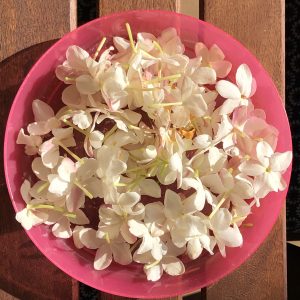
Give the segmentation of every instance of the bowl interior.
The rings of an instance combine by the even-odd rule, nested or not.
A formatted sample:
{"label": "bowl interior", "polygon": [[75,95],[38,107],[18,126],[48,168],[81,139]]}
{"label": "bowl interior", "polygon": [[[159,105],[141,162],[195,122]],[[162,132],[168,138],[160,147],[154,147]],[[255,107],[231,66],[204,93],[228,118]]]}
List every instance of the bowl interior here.
{"label": "bowl interior", "polygon": [[[187,49],[193,49],[194,42],[201,41],[210,46],[215,43],[222,49],[226,56],[233,64],[232,77],[237,67],[242,63],[248,64],[257,82],[257,91],[253,99],[255,105],[266,110],[268,122],[279,129],[278,151],[286,151],[292,148],[290,131],[288,121],[279,94],[267,73],[257,61],[241,44],[225,33],[209,24],[190,17],[170,12],[154,11],[132,11],[101,18],[93,21],[68,34],[47,51],[28,74],[15,99],[7,122],[4,158],[7,184],[14,207],[17,211],[23,208],[24,204],[19,192],[20,186],[24,179],[29,177],[31,173],[30,168],[31,159],[24,156],[22,146],[18,146],[15,142],[19,129],[32,120],[31,104],[34,99],[38,98],[52,104],[59,103],[63,86],[56,78],[54,71],[56,66],[64,61],[66,50],[69,46],[74,44],[86,49],[93,49],[104,35],[109,41],[113,35],[126,36],[125,22],[130,23],[133,32],[150,32],[157,36],[163,29],[175,26]],[[202,255],[198,260],[188,263],[186,273],[178,277],[163,276],[161,280],[155,283],[146,281],[141,265],[133,264],[125,267],[114,264],[105,271],[95,271],[92,265],[93,257],[88,252],[75,249],[71,240],[64,240],[55,238],[46,226],[39,226],[29,231],[28,235],[40,250],[56,265],[71,276],[78,280],[98,289],[114,294],[130,297],[149,298],[173,296],[190,292],[211,284],[235,269],[253,253],[266,237],[277,218],[287,191],[276,193],[271,193],[262,201],[259,209],[255,208],[247,220],[255,225],[251,228],[241,228],[245,241],[241,248],[227,248],[227,257],[223,259],[218,252],[214,256]],[[291,167],[284,176],[285,180],[289,182]]]}

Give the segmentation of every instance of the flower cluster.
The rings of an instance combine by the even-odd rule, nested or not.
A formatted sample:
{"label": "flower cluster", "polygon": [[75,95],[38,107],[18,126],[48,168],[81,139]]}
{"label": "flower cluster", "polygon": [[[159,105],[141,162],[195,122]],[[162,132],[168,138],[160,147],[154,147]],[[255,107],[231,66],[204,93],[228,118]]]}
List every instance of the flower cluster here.
{"label": "flower cluster", "polygon": [[[265,112],[254,107],[251,100],[256,88],[256,83],[248,66],[244,63],[237,68],[234,82],[227,80],[232,66],[218,46],[214,45],[209,48],[201,42],[195,44],[195,57],[191,58],[185,55],[185,48],[174,27],[164,30],[159,37],[144,32],[138,33],[135,42],[130,27],[127,23],[128,39],[114,36],[113,45],[103,50],[105,37],[93,55],[77,46],[70,46],[66,53],[66,60],[56,68],[56,76],[66,84],[62,97],[63,107],[55,114],[52,108],[43,101],[34,100],[32,104],[34,122],[27,126],[27,132],[21,128],[16,143],[25,145],[25,154],[33,156],[32,167],[36,180],[25,180],[20,190],[27,207],[17,213],[16,218],[27,231],[33,226],[43,223],[50,226],[54,235],[59,238],[73,238],[76,248],[95,249],[94,269],[101,270],[108,267],[113,260],[123,266],[134,262],[142,264],[148,280],[158,281],[164,272],[173,276],[183,274],[185,270],[182,257],[186,256],[191,260],[197,259],[205,248],[212,256],[217,248],[224,257],[226,247],[240,247],[244,241],[239,228],[250,213],[253,205],[259,206],[259,201],[272,191],[280,191],[286,188],[282,175],[291,163],[292,155],[290,151],[282,153],[275,152],[278,135],[277,129],[267,123]],[[98,228],[89,225],[89,216],[85,209],[87,202],[95,198],[101,199]]]}

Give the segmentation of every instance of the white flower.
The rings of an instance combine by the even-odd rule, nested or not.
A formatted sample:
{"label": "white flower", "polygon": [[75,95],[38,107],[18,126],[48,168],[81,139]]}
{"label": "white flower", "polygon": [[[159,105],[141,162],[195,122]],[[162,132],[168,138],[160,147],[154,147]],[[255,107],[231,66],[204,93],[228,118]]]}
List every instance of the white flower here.
{"label": "white flower", "polygon": [[232,214],[228,210],[224,208],[220,208],[216,213],[210,220],[210,229],[213,230],[214,235],[219,249],[222,256],[226,257],[225,246],[230,247],[238,247],[242,245],[243,239],[238,227],[235,223],[232,228],[231,225],[232,219]]}
{"label": "white flower", "polygon": [[128,220],[134,219],[135,220],[142,220],[144,216],[144,205],[141,203],[139,203],[140,195],[134,192],[127,192],[119,195],[112,207],[108,207],[104,205],[100,207],[99,212],[99,218],[101,223],[99,225],[99,231],[108,233],[110,238],[113,239],[118,238],[119,234],[123,237],[125,241],[131,244],[136,241],[136,237],[131,234],[129,230],[128,224]]}
{"label": "white flower", "polygon": [[31,123],[27,126],[27,130],[30,135],[40,136],[49,133],[52,129],[60,127],[60,121],[56,118],[55,117],[53,109],[47,104],[44,102],[40,100],[37,99],[33,101],[32,106],[34,117],[35,122]]}
{"label": "white flower", "polygon": [[208,49],[206,45],[200,42],[199,42],[195,44],[195,50],[196,56],[201,57],[202,59],[202,64],[205,65],[214,69],[218,78],[223,78],[227,76],[231,69],[232,65],[229,61],[224,60],[225,56],[221,49],[215,44],[212,45],[210,49]]}
{"label": "white flower", "polygon": [[43,162],[46,167],[50,168],[54,168],[57,164],[59,160],[59,147],[61,147],[65,150],[67,151],[69,149],[66,147],[72,147],[76,145],[76,143],[73,137],[73,128],[68,127],[70,128],[61,128],[53,129],[52,132],[54,136],[54,137],[46,141],[42,144],[40,146],[39,151]]}
{"label": "white flower", "polygon": [[248,100],[252,95],[252,85],[253,80],[251,72],[249,68],[246,64],[241,64],[237,70],[236,75],[236,85],[229,81],[223,80],[217,82],[216,87],[217,92],[224,98],[227,99],[222,105],[220,110],[220,114],[229,114],[233,112],[233,110],[240,106],[244,105],[248,105]]}
{"label": "white flower", "polygon": [[42,138],[39,136],[30,135],[26,135],[24,132],[24,131],[23,127],[19,132],[16,143],[19,144],[25,145],[25,153],[28,155],[34,155],[38,153],[39,147],[42,143]]}
{"label": "white flower", "polygon": [[85,195],[91,198],[103,195],[102,194],[101,181],[95,177],[93,177],[96,171],[96,159],[84,159],[83,164],[75,163],[69,158],[64,158],[60,164],[57,169],[57,175],[49,175],[48,178],[50,182],[49,189],[50,192],[59,196],[66,196],[66,206],[70,212],[75,211],[84,205]]}
{"label": "white flower", "polygon": [[132,261],[132,256],[130,250],[130,246],[121,239],[111,239],[106,233],[103,237],[102,234],[98,234],[94,229],[90,228],[77,228],[75,237],[76,243],[79,247],[84,246],[90,249],[97,249],[94,261],[94,268],[97,270],[102,270],[106,268],[111,264],[112,260],[122,265],[129,265]]}
{"label": "white flower", "polygon": [[149,251],[151,252],[152,257],[156,260],[161,260],[166,251],[167,250],[165,245],[161,240],[159,236],[155,236],[155,233],[153,234],[150,232],[148,227],[140,221],[132,220],[128,220],[129,230],[135,237],[142,238],[142,242],[137,251],[135,252],[138,254],[143,254]]}
{"label": "white flower", "polygon": [[164,271],[169,275],[173,276],[177,276],[181,275],[185,272],[185,268],[183,263],[180,259],[175,256],[166,254],[168,255],[163,256],[161,260],[156,260],[152,257],[150,252],[146,252],[145,254],[138,254],[136,251],[133,258],[136,262],[144,264],[144,271],[147,277],[147,280],[152,281],[158,281],[161,277]]}
{"label": "white flower", "polygon": [[254,176],[254,181],[253,185],[255,190],[255,195],[259,198],[263,198],[271,191],[275,191],[275,192],[284,190],[286,188],[286,184],[282,176],[290,164],[292,160],[292,152],[288,151],[283,153],[275,153],[271,147],[267,142],[263,141],[258,143],[256,149],[258,162],[252,160],[243,162],[239,167],[240,171],[245,174],[250,176]]}

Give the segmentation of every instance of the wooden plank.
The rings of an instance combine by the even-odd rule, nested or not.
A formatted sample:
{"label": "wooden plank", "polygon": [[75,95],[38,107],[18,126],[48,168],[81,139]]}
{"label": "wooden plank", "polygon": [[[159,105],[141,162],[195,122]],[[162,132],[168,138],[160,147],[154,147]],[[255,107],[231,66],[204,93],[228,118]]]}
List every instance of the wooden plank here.
{"label": "wooden plank", "polygon": [[180,1],[178,0],[162,0],[164,1],[158,0],[100,0],[99,6],[100,14],[101,16],[117,12],[129,10],[142,9],[155,9],[175,11],[179,11],[180,5]]}
{"label": "wooden plank", "polygon": [[[284,98],[284,7],[283,0],[254,0],[250,1],[244,0],[237,1],[233,0],[205,0],[204,5],[204,19],[221,28],[239,40],[257,57],[267,70],[275,82],[280,93]],[[284,207],[279,218],[270,235],[256,253],[244,264],[237,270],[213,286],[207,289],[207,300],[238,299],[286,299],[286,249],[285,226],[285,209]]]}
{"label": "wooden plank", "polygon": [[[0,137],[3,144],[5,126],[10,106],[17,91],[28,71],[41,54],[45,52],[53,43],[53,39],[59,38],[76,25],[76,1],[44,0],[26,1],[9,0],[0,2],[0,59],[6,59],[0,63],[0,79],[1,83],[0,90]],[[15,220],[15,215],[7,191],[4,177],[3,162],[1,158],[0,174],[0,193],[1,197],[0,214],[0,242],[1,246],[0,253],[1,258],[0,269],[0,279],[1,299],[9,299],[8,297],[24,299],[77,299],[77,294],[76,282],[62,272],[46,259],[32,243],[20,225]],[[2,158],[3,154],[2,146],[0,152]]]}

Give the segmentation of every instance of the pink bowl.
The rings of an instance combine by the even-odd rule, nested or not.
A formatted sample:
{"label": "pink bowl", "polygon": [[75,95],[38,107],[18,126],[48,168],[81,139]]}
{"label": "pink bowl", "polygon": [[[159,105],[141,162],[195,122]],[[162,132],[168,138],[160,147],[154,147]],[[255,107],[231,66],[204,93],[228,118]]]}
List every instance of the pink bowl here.
{"label": "pink bowl", "polygon": [[[268,122],[279,129],[278,151],[286,151],[292,149],[291,137],[288,120],[280,97],[270,77],[253,55],[237,41],[219,29],[205,22],[180,14],[162,11],[130,11],[104,17],[91,22],[66,35],[49,49],[39,60],[30,71],[19,90],[13,103],[7,123],[4,147],[4,160],[6,180],[12,202],[16,212],[25,207],[19,191],[23,179],[30,175],[30,159],[25,158],[22,146],[16,145],[16,139],[19,129],[32,120],[31,104],[34,99],[38,98],[53,104],[59,100],[63,86],[55,77],[54,71],[56,66],[64,61],[66,50],[69,46],[75,44],[87,49],[93,49],[102,36],[111,37],[116,35],[127,36],[124,23],[129,22],[135,34],[140,31],[150,32],[157,35],[164,29],[171,26],[176,28],[188,50],[193,48],[194,42],[201,41],[208,45],[215,43],[223,50],[226,56],[233,64],[233,75],[238,65],[245,63],[249,65],[257,82],[257,91],[253,100],[255,105],[266,110]],[[218,252],[215,256],[203,255],[196,261],[189,263],[185,274],[178,277],[165,276],[158,282],[146,282],[141,266],[135,264],[125,267],[114,264],[105,271],[94,271],[92,264],[92,257],[89,253],[75,249],[71,240],[55,239],[46,226],[39,226],[27,232],[30,238],[45,256],[59,268],[76,279],[95,288],[109,293],[128,297],[149,298],[163,298],[188,293],[209,285],[220,279],[234,270],[253,254],[269,233],[278,216],[286,195],[286,191],[270,194],[263,200],[260,209],[254,209],[253,214],[247,220],[255,225],[251,228],[242,228],[245,242],[241,248],[227,248],[227,258],[223,258]],[[291,166],[283,177],[289,182],[291,170]]]}

